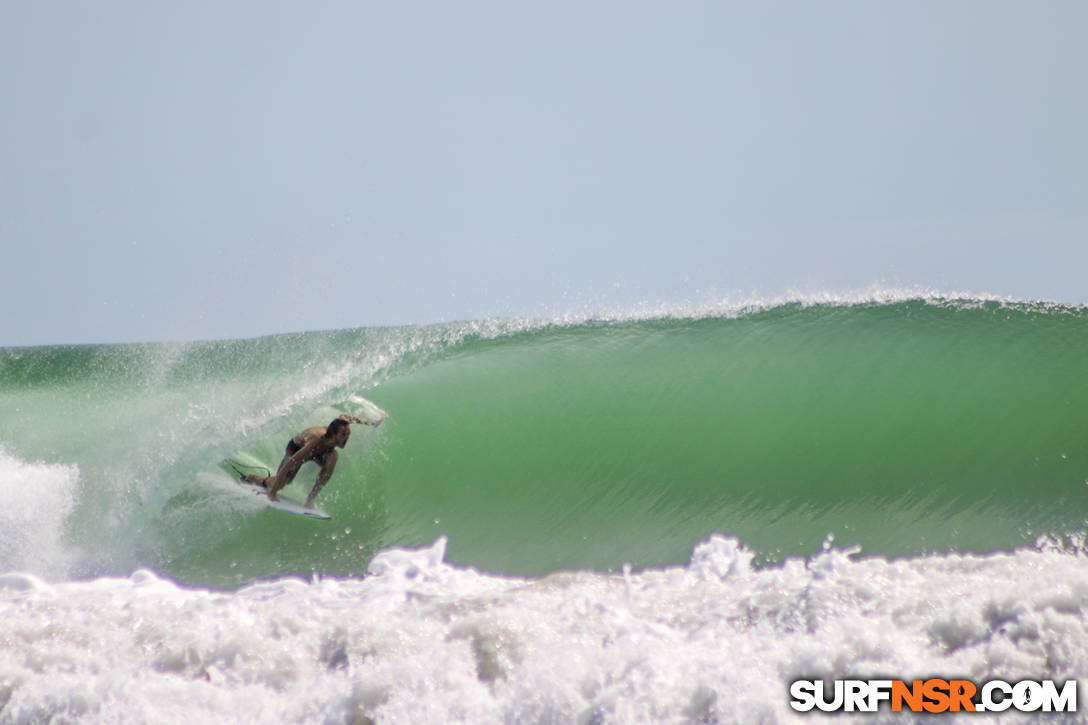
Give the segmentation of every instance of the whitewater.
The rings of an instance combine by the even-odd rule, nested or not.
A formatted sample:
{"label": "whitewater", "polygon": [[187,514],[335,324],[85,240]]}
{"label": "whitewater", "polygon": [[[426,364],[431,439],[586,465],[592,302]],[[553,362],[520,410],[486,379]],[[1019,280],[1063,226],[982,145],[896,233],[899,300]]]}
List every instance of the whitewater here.
{"label": "whitewater", "polygon": [[[0,348],[0,722],[807,722],[822,717],[791,710],[788,684],[798,679],[955,677],[975,681],[1088,680],[1088,423],[1088,311],[1083,307],[967,296],[889,293],[853,298],[813,298],[577,316],[315,332],[222,342]],[[275,466],[290,435],[343,413],[389,416],[380,429],[357,426],[320,504],[334,519],[321,523],[272,511],[238,493],[222,462],[232,457]],[[1088,716],[1010,713],[940,716],[947,722],[1088,721]],[[308,465],[286,493],[303,498],[317,471]],[[885,711],[848,720],[907,722],[926,718]]]}

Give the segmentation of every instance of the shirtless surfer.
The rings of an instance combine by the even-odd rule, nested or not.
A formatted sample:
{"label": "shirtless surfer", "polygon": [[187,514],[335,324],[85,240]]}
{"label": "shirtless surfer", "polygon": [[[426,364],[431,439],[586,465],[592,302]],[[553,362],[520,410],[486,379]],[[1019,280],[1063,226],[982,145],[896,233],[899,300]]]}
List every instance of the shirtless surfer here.
{"label": "shirtless surfer", "polygon": [[241,477],[246,482],[267,488],[267,495],[270,500],[277,500],[276,494],[293,481],[303,463],[313,460],[321,469],[305,504],[306,508],[313,508],[316,497],[331,477],[338,460],[337,448],[344,448],[350,436],[350,423],[360,423],[376,427],[384,421],[365,420],[345,414],[335,419],[326,427],[313,427],[305,429],[288,442],[284,456],[275,475],[266,478],[251,474]]}

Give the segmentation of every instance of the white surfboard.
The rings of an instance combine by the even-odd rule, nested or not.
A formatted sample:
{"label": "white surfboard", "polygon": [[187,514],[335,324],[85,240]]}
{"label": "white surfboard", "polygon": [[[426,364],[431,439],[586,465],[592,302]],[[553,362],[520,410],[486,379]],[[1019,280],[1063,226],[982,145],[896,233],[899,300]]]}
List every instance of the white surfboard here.
{"label": "white surfboard", "polygon": [[239,488],[248,494],[257,496],[266,506],[291,514],[322,520],[331,520],[331,515],[317,508],[306,508],[304,504],[277,492],[277,501],[268,500],[266,491],[263,487],[241,481],[237,481]]}

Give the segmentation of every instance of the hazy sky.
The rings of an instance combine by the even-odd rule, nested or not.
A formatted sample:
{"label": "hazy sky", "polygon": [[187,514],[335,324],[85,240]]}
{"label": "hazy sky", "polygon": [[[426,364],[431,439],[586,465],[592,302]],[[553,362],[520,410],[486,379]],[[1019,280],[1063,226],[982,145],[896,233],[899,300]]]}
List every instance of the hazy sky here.
{"label": "hazy sky", "polygon": [[207,339],[292,331],[571,311],[640,303],[700,303],[722,298],[910,286],[1082,303],[1088,296],[1088,2],[971,1],[837,2],[381,2],[153,1],[50,2],[0,3],[0,252],[0,346],[51,343]]}

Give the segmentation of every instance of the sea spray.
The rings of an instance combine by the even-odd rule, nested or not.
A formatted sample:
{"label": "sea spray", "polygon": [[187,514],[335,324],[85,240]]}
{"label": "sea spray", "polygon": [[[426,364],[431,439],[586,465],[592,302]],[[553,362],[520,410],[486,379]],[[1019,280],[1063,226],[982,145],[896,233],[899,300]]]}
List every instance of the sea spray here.
{"label": "sea spray", "polygon": [[47,576],[61,577],[68,573],[73,556],[65,540],[67,520],[76,500],[80,478],[78,467],[69,465],[34,463],[19,460],[0,448],[0,527],[0,572],[21,569],[33,570]]}

